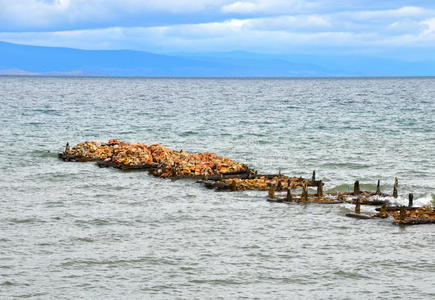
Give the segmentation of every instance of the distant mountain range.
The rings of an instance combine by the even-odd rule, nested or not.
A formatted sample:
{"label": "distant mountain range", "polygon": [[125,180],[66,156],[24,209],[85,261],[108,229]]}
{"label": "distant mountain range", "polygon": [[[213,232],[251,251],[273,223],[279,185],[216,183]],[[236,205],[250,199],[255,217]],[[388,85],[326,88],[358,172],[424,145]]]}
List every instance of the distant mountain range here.
{"label": "distant mountain range", "polygon": [[0,42],[0,75],[34,75],[57,76],[132,76],[173,77],[312,77],[357,76],[435,76],[435,62],[423,62],[413,63],[390,59],[371,57],[319,55],[273,55],[241,52],[187,54],[179,53],[171,55],[165,55],[139,51],[125,50],[84,50],[67,48],[32,46]]}

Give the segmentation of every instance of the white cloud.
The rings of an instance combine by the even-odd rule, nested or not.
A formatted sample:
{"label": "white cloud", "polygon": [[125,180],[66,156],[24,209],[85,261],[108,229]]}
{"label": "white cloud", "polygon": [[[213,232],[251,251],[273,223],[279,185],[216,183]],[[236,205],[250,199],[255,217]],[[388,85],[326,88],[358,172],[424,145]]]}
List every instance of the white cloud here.
{"label": "white cloud", "polygon": [[200,24],[182,25],[174,26],[158,27],[153,30],[158,30],[162,33],[169,36],[175,37],[179,37],[191,39],[211,38],[218,37],[223,37],[232,35],[239,32],[246,32],[245,27],[249,22],[249,20],[242,20],[234,19],[221,22],[205,23]]}
{"label": "white cloud", "polygon": [[102,29],[97,29],[51,32],[13,33],[0,33],[0,40],[39,45],[73,47],[87,49],[132,49],[158,52],[175,51],[195,52],[200,51],[229,51],[238,50],[287,53],[297,51],[312,51],[312,49],[350,49],[372,51],[382,48],[395,47],[435,47],[435,18],[426,19],[418,23],[412,23],[416,26],[414,32],[398,29],[391,31],[391,27],[404,27],[399,23],[384,22],[384,28],[380,31],[378,22],[368,30],[353,31],[341,29],[336,25],[340,22],[332,20],[332,16],[299,16],[295,17],[272,17],[256,19],[234,19],[221,22],[150,27],[114,27]]}
{"label": "white cloud", "polygon": [[[401,0],[392,1],[388,0],[366,1],[349,0],[344,2],[328,0],[0,0],[0,31],[52,31],[123,26],[143,27],[179,24],[187,24],[221,22],[227,19],[240,18],[261,18],[267,16],[283,17],[280,21],[276,20],[270,27],[278,27],[277,22],[292,23],[291,18],[303,19],[306,24],[299,24],[299,28],[307,28],[311,26],[323,27],[341,22],[350,28],[358,22],[369,24],[377,20],[391,20],[398,23],[399,19],[416,19],[429,18],[434,16],[434,10],[423,7],[411,6],[398,7],[391,4],[405,2]],[[373,6],[371,10],[354,10],[348,9],[364,2],[370,2],[365,6]],[[378,6],[387,6],[391,7],[387,9],[374,9]],[[311,20],[306,19],[306,15],[311,16]],[[298,24],[287,24],[291,26]]]}
{"label": "white cloud", "polygon": [[422,35],[426,36],[430,36],[430,37],[435,39],[435,18],[430,18],[432,19],[428,19],[421,22],[421,24],[426,26],[426,27],[422,33]]}
{"label": "white cloud", "polygon": [[[300,0],[251,0],[234,1],[226,0],[143,0],[96,0],[92,1],[78,0],[39,1],[33,0],[20,0],[10,1],[0,0],[0,5],[7,3],[6,10],[0,10],[0,27],[5,18],[13,19],[17,26],[27,26],[35,30],[27,32],[0,32],[0,40],[38,45],[75,47],[87,49],[133,49],[159,52],[172,51],[222,51],[239,50],[273,52],[308,51],[327,48],[346,49],[365,49],[369,51],[380,51],[389,47],[435,47],[435,10],[423,7],[413,7],[407,6],[391,9],[318,11],[319,0],[309,2]],[[168,14],[175,18],[179,15],[187,16],[180,25],[175,22],[152,26],[134,23],[106,26],[100,24],[112,24],[120,16],[138,16],[145,19],[149,16],[158,16]],[[190,19],[190,15],[200,15],[210,11],[216,11],[224,17],[199,22],[198,19]],[[91,19],[100,26],[63,28],[50,31],[60,24],[75,24],[82,22],[88,24]]]}
{"label": "white cloud", "polygon": [[134,19],[138,22],[150,16],[158,20],[161,13],[171,15],[182,15],[198,13],[209,10],[217,10],[224,4],[231,2],[231,0],[121,0],[55,0],[51,1],[35,0],[0,0],[0,30],[3,28],[7,30],[16,30],[32,28],[34,29],[79,27],[83,24],[93,25],[98,24],[108,25],[118,22],[127,23]]}
{"label": "white cloud", "polygon": [[400,20],[399,18],[399,20],[391,22],[390,24],[386,25],[385,29],[384,29],[386,33],[390,35],[407,34],[415,34],[423,31],[425,27],[420,21],[414,20]]}
{"label": "white cloud", "polygon": [[227,13],[251,14],[256,13],[262,14],[277,13],[281,14],[288,13],[292,13],[307,9],[314,6],[314,4],[308,1],[300,0],[251,0],[247,1],[237,1],[223,6],[221,9],[222,12]]}
{"label": "white cloud", "polygon": [[222,6],[222,11],[225,13],[231,13],[235,12],[244,13],[250,13],[254,12],[258,10],[258,5],[254,4],[256,3],[249,2],[245,2],[237,1],[237,2],[226,5],[223,8]]}
{"label": "white cloud", "polygon": [[400,8],[384,10],[368,10],[352,12],[344,12],[339,14],[346,16],[346,15],[352,17],[352,19],[357,20],[369,21],[375,19],[382,19],[413,18],[419,18],[434,14],[434,9],[428,9],[421,7],[415,7],[405,6]]}
{"label": "white cloud", "polygon": [[259,30],[265,30],[272,31],[276,30],[289,31],[318,31],[331,30],[331,22],[329,16],[311,15],[300,15],[296,16],[285,16],[262,18],[250,19],[246,24],[249,28]]}

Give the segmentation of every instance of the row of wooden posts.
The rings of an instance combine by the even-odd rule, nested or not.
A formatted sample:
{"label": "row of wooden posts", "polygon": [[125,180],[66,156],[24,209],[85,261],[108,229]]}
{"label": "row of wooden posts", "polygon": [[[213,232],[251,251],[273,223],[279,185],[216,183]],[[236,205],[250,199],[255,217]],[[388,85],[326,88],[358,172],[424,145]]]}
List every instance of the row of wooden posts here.
{"label": "row of wooden posts", "polygon": [[[307,182],[302,185],[302,191],[300,201],[307,201],[309,196],[308,192],[308,188],[311,187],[317,187],[316,196],[319,198],[323,197],[323,188],[324,184],[322,180],[316,180],[316,173],[317,172],[313,171],[312,178],[310,182]],[[276,187],[275,185],[271,185],[269,189],[269,198],[271,199],[275,198],[275,192],[281,190],[282,186],[281,177],[279,176],[278,181]],[[286,196],[285,200],[291,202],[293,201],[292,191],[291,187],[290,178],[287,187],[288,185],[286,192]],[[278,174],[281,175],[281,172]]]}
{"label": "row of wooden posts", "polygon": [[[397,198],[398,196],[398,180],[399,179],[395,178],[395,182],[393,186],[393,192],[392,194],[393,198]],[[359,182],[357,179],[354,184],[354,189],[353,194],[356,195],[360,195],[361,193]],[[377,195],[381,195],[382,194],[380,188],[380,180],[378,180],[375,194]]]}
{"label": "row of wooden posts", "polygon": [[[311,181],[302,185],[302,191],[300,201],[307,201],[309,196],[308,191],[308,187],[317,187],[316,197],[320,198],[323,197],[323,188],[324,184],[322,180],[316,180],[316,173],[317,172],[313,171]],[[271,185],[269,189],[269,199],[275,199],[275,192],[281,190],[282,187],[281,178],[280,176],[276,185]],[[291,202],[293,201],[292,190],[289,182],[286,194],[285,200]],[[398,178],[395,178],[392,195],[393,198],[398,198]],[[360,184],[358,180],[354,184],[353,195],[358,196],[361,194]],[[380,185],[380,180],[378,180],[375,195],[382,195]],[[414,194],[410,193],[408,207],[413,207],[413,195]],[[359,203],[360,199],[357,197],[356,203]],[[281,172],[278,173],[281,175]]]}
{"label": "row of wooden posts", "polygon": [[[355,181],[354,186],[353,193],[348,193],[346,194],[356,196],[355,205],[355,213],[348,213],[346,216],[363,219],[380,218],[388,218],[388,211],[399,211],[399,222],[405,220],[407,216],[406,210],[413,209],[413,202],[414,196],[411,192],[408,196],[408,206],[391,207],[387,207],[387,201],[378,209],[379,213],[371,216],[369,215],[361,214],[361,194],[365,192],[361,192],[359,181]],[[305,182],[302,186],[302,192],[299,199],[295,199],[292,194],[292,191],[289,182],[285,197],[282,201],[289,202],[301,202],[308,201],[309,196],[308,193],[308,187],[313,186],[317,187],[317,191],[315,196],[319,199],[323,197],[323,187],[324,183],[320,180],[316,180],[315,175],[315,171],[313,171],[312,180],[309,182]],[[276,185],[271,185],[269,189],[268,194],[270,200],[274,200],[276,190],[280,190],[281,178],[279,178]],[[393,198],[398,198],[398,179],[395,178],[392,195]],[[368,195],[380,195],[389,196],[382,193],[380,187],[380,180],[377,181],[376,193],[369,193]],[[333,204],[338,202],[329,202]]]}

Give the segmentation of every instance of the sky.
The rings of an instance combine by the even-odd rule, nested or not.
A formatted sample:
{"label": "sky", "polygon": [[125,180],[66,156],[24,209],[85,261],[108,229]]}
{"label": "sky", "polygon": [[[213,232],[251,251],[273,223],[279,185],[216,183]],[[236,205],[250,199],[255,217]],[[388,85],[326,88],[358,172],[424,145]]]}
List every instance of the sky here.
{"label": "sky", "polygon": [[325,53],[337,55],[351,54],[400,57],[408,60],[435,59],[435,0],[429,0],[260,0],[45,0],[0,0],[0,41],[45,46],[56,46],[86,49],[127,49],[163,53],[183,53],[245,51],[261,53],[290,54],[318,54]]}

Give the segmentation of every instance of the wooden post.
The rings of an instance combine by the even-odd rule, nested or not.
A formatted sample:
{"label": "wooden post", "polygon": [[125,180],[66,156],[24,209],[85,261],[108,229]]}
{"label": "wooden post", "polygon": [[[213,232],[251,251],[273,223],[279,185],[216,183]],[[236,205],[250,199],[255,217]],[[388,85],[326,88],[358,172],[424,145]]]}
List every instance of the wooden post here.
{"label": "wooden post", "polygon": [[274,199],[275,195],[275,189],[274,185],[271,185],[269,189],[269,199]]}
{"label": "wooden post", "polygon": [[387,217],[387,213],[386,204],[384,203],[381,207],[380,209],[379,216],[383,218]]}
{"label": "wooden post", "polygon": [[308,188],[306,182],[303,186],[303,188],[301,196],[301,201],[308,201]]}
{"label": "wooden post", "polygon": [[177,174],[177,170],[175,162],[174,162],[172,171],[172,175],[174,178]]}
{"label": "wooden post", "polygon": [[233,179],[230,185],[231,192],[232,191],[236,191],[237,189],[236,181],[234,180]]}
{"label": "wooden post", "polygon": [[377,184],[376,193],[377,195],[381,194],[380,185],[380,180],[378,180]]}
{"label": "wooden post", "polygon": [[413,194],[411,193],[410,192],[409,197],[408,207],[412,207],[413,205]]}
{"label": "wooden post", "polygon": [[279,174],[277,184],[277,188],[276,188],[279,192],[282,188],[282,184],[281,180],[282,176],[281,177],[281,172],[279,169]]}
{"label": "wooden post", "polygon": [[355,212],[356,214],[360,214],[361,210],[360,209],[361,205],[359,196],[356,200],[355,205]]}
{"label": "wooden post", "polygon": [[316,179],[316,174],[315,170],[313,170],[312,177],[312,183],[314,183]]}
{"label": "wooden post", "polygon": [[287,189],[286,201],[292,202],[293,201],[291,192],[291,188],[289,186]]}
{"label": "wooden post", "polygon": [[399,179],[395,178],[395,182],[393,188],[393,197],[396,198],[398,197],[398,180]]}
{"label": "wooden post", "polygon": [[399,220],[405,220],[406,216],[406,211],[405,206],[401,206],[400,209]]}
{"label": "wooden post", "polygon": [[353,194],[355,195],[359,195],[360,193],[360,187],[358,179],[356,182],[355,180],[354,186],[354,190]]}
{"label": "wooden post", "polygon": [[323,181],[319,181],[317,188],[317,197],[319,198],[323,197]]}

